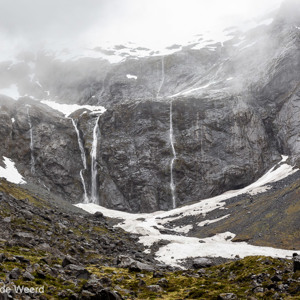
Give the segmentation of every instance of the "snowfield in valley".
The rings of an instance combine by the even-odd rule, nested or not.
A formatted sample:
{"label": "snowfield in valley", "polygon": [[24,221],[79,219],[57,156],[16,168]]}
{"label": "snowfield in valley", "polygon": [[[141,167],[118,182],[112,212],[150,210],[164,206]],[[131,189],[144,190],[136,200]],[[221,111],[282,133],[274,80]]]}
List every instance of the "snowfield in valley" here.
{"label": "snowfield in valley", "polygon": [[[269,184],[280,180],[298,171],[298,169],[294,168],[286,163],[287,157],[282,155],[282,160],[254,183],[240,190],[229,191],[218,196],[202,200],[195,204],[185,206],[168,211],[160,211],[152,213],[135,214],[108,209],[92,203],[86,204],[80,203],[75,206],[83,209],[92,214],[99,211],[108,217],[121,219],[116,226],[120,227],[129,232],[141,235],[140,240],[146,247],[150,247],[156,242],[163,240],[170,241],[167,245],[160,247],[156,254],[157,259],[167,264],[175,266],[180,266],[180,260],[192,257],[216,257],[233,258],[236,256],[243,257],[253,255],[262,255],[276,257],[291,257],[295,251],[285,250],[268,247],[263,247],[250,245],[245,242],[231,242],[236,234],[229,232],[225,232],[214,236],[201,239],[185,236],[193,228],[192,224],[170,228],[166,225],[172,221],[180,219],[187,216],[205,215],[213,210],[222,209],[226,209],[226,204],[225,200],[239,195],[248,193],[252,195],[264,192],[270,188]],[[206,220],[196,225],[203,226],[206,224],[217,222],[230,216],[228,214],[218,219],[212,220]],[[159,230],[171,230],[175,234],[161,234]],[[145,250],[150,252],[150,249]]]}

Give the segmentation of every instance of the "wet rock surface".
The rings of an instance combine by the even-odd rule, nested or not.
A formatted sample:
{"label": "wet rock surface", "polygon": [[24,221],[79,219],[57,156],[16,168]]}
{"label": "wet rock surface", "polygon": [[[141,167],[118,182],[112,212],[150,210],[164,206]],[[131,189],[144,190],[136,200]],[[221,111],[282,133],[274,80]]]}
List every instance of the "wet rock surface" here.
{"label": "wet rock surface", "polygon": [[[134,212],[151,212],[157,210],[167,210],[173,207],[171,180],[172,172],[175,189],[176,207],[222,193],[227,190],[243,187],[254,181],[279,160],[282,154],[291,156],[290,163],[299,165],[299,124],[298,108],[300,75],[299,71],[300,61],[298,8],[291,2],[286,2],[269,26],[261,25],[245,33],[235,32],[230,40],[198,49],[192,45],[183,47],[177,52],[164,56],[150,56],[137,59],[129,58],[119,63],[111,65],[104,61],[89,59],[67,63],[53,60],[49,57],[40,58],[44,68],[37,67],[36,75],[44,89],[51,91],[49,98],[73,103],[103,105],[108,109],[98,120],[98,115],[81,109],[70,116],[76,122],[87,165],[84,169],[77,135],[71,120],[32,99],[22,99],[13,104],[7,97],[1,96],[1,142],[3,146],[0,155],[11,158],[28,181],[54,191],[65,199],[73,203],[83,201],[84,190],[83,179],[88,199],[92,197],[92,165],[97,174],[94,201],[109,208]],[[27,93],[39,99],[47,98],[37,85],[33,88],[28,82],[23,87],[28,89]],[[170,136],[171,120],[173,129],[173,138],[176,157],[171,169],[171,162],[174,157]],[[13,67],[25,70],[26,61]],[[94,140],[93,130],[99,124],[99,132]],[[92,148],[96,143],[95,160],[91,158]],[[61,74],[59,83],[54,77],[57,72]],[[137,79],[128,78],[127,74],[133,74]],[[169,115],[172,101],[172,121]],[[34,138],[31,150],[31,133]]]}

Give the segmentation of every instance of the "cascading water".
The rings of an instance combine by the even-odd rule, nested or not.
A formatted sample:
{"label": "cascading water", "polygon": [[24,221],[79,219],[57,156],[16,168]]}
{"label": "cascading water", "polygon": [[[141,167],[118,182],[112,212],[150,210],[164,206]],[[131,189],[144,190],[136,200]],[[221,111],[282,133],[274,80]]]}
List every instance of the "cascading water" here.
{"label": "cascading water", "polygon": [[100,114],[97,118],[93,131],[93,140],[92,147],[90,155],[91,155],[91,200],[90,202],[97,204],[98,204],[97,182],[97,161],[96,163],[97,156],[98,136],[99,126],[98,121],[99,123]]}
{"label": "cascading water", "polygon": [[164,83],[165,77],[164,59],[164,57],[162,57],[161,62],[161,80],[159,88],[157,92],[156,98],[158,98],[162,87]]}
{"label": "cascading water", "polygon": [[30,142],[31,158],[31,173],[34,174],[35,172],[35,165],[34,150],[33,133],[33,131],[31,119],[30,115],[29,110],[30,105],[27,105],[27,114],[29,127],[30,137]]}
{"label": "cascading water", "polygon": [[170,164],[170,186],[172,197],[172,204],[173,208],[176,208],[176,202],[175,189],[176,187],[174,183],[173,173],[173,169],[174,163],[177,157],[176,158],[176,153],[174,145],[173,130],[173,121],[172,102],[171,100],[170,107],[170,133],[169,135],[171,147],[173,155],[173,157]]}
{"label": "cascading water", "polygon": [[84,191],[84,203],[88,203],[89,201],[88,197],[87,192],[86,186],[84,178],[83,173],[87,168],[87,164],[86,159],[85,152],[82,140],[80,136],[80,133],[76,122],[71,118],[73,126],[74,126],[77,136],[79,148],[81,153],[81,157],[84,169],[80,170],[80,176]]}

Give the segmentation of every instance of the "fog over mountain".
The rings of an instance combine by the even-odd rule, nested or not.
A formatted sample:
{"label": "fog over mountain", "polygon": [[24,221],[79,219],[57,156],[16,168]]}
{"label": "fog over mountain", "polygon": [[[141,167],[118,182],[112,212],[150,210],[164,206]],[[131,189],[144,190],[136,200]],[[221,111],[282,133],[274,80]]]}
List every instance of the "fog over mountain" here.
{"label": "fog over mountain", "polygon": [[252,22],[258,22],[263,15],[279,7],[280,0],[272,1],[268,0],[242,1],[231,0],[227,1],[216,0],[212,1],[196,0],[174,0],[155,1],[141,0],[119,0],[103,1],[89,0],[84,2],[79,0],[72,1],[66,0],[43,1],[25,0],[0,1],[0,14],[1,60],[4,60],[19,52],[28,50],[35,51],[42,49],[87,48],[111,46],[129,42],[156,50],[175,44],[186,42],[194,35],[208,31],[213,32],[220,32],[227,27],[236,25],[246,28]]}

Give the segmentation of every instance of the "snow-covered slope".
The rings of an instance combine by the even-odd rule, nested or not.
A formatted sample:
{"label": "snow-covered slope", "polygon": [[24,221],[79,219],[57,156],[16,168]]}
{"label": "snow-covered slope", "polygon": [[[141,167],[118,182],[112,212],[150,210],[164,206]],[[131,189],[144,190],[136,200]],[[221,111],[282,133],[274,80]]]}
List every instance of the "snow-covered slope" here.
{"label": "snow-covered slope", "polygon": [[[205,224],[216,222],[229,217],[225,200],[242,195],[255,195],[264,192],[270,188],[270,184],[281,180],[289,176],[299,170],[285,163],[288,158],[283,156],[282,161],[271,169],[262,177],[252,184],[242,189],[228,192],[213,198],[202,200],[195,204],[177,208],[167,212],[157,212],[149,214],[133,214],[112,210],[93,204],[77,204],[76,206],[81,208],[91,213],[99,211],[108,217],[121,219],[117,226],[118,226],[129,232],[141,235],[140,240],[144,245],[150,247],[161,240],[168,241],[168,244],[160,247],[156,254],[158,259],[168,264],[175,265],[179,265],[181,260],[191,257],[203,256],[233,258],[237,255],[243,257],[250,255],[264,255],[276,257],[291,257],[294,251],[285,250],[268,247],[262,247],[250,245],[245,242],[232,242],[236,234],[229,232],[225,232],[217,234],[212,237],[200,238],[191,237],[187,236],[188,232],[196,225],[192,223],[176,226],[172,223],[188,216],[194,216],[201,215],[205,217],[207,213],[211,212],[215,210],[224,211],[224,216],[218,219],[212,220],[206,220]],[[199,223],[198,226],[205,225]],[[161,233],[165,231],[169,233]]]}
{"label": "snow-covered slope", "polygon": [[3,157],[3,162],[5,165],[5,167],[1,167],[0,165],[0,178],[5,178],[7,181],[18,184],[24,184],[26,183],[24,179],[15,166],[15,163],[10,159],[6,157]]}

